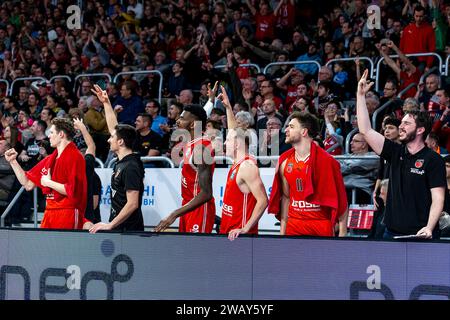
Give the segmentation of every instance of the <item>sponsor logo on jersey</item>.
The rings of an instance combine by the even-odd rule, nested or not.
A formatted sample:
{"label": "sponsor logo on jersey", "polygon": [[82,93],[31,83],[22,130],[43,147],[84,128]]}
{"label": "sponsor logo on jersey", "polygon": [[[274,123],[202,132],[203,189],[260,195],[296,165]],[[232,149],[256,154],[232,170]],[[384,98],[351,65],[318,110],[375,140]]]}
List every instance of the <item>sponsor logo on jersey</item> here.
{"label": "sponsor logo on jersey", "polygon": [[293,163],[288,163],[287,166],[287,172],[290,173],[292,172],[293,168]]}
{"label": "sponsor logo on jersey", "polygon": [[320,208],[320,205],[312,204],[308,202],[302,200],[298,201],[296,200],[292,200],[291,206],[297,208],[305,209],[316,208]]}
{"label": "sponsor logo on jersey", "polygon": [[182,186],[186,188],[189,187],[187,185],[187,181],[185,177],[182,177],[181,182],[182,182]]}
{"label": "sponsor logo on jersey", "polygon": [[232,215],[233,213],[233,207],[224,203],[222,207],[222,212],[225,214]]}
{"label": "sponsor logo on jersey", "polygon": [[233,180],[236,174],[236,170],[233,170],[230,176],[230,180]]}
{"label": "sponsor logo on jersey", "polygon": [[410,172],[415,174],[422,175],[425,173],[425,170],[420,170],[416,168],[411,168],[411,171]]}
{"label": "sponsor logo on jersey", "polygon": [[418,170],[419,169],[423,166],[424,162],[424,159],[419,159],[415,161],[415,166]]}

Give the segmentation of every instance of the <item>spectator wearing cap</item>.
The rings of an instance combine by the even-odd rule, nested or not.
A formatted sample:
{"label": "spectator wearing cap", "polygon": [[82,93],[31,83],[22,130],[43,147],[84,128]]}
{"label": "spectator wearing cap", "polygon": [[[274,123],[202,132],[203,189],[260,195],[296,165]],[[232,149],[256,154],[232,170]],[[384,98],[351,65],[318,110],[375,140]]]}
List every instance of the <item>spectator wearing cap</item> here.
{"label": "spectator wearing cap", "polygon": [[161,138],[164,134],[164,132],[160,126],[163,125],[167,124],[168,119],[167,118],[160,115],[161,106],[157,100],[151,100],[146,103],[145,108],[146,113],[150,115],[152,119],[151,126],[151,130],[158,134]]}
{"label": "spectator wearing cap", "polygon": [[119,123],[124,124],[134,125],[137,115],[144,112],[144,106],[140,97],[136,93],[135,88],[131,82],[126,81],[121,85],[120,90],[120,95],[115,101],[113,105],[114,110],[117,114],[118,120]]}
{"label": "spectator wearing cap", "polygon": [[[299,62],[306,61],[317,61],[320,65],[321,63],[321,58],[318,52],[318,48],[316,43],[312,42],[309,46],[308,48],[308,52],[300,56],[295,60]],[[302,71],[307,74],[312,75],[316,75],[318,71],[318,68],[316,64],[312,63],[307,63],[309,64],[299,64],[295,65],[297,69]]]}

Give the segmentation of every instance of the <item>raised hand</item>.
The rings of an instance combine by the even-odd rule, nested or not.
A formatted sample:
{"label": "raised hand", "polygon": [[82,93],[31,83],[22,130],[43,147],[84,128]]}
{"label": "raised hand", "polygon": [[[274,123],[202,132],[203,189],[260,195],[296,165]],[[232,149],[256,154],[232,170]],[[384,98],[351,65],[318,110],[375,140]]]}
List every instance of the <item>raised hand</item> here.
{"label": "raised hand", "polygon": [[211,101],[214,101],[218,88],[218,81],[216,81],[213,88],[211,90],[211,85],[212,84],[208,83],[207,88],[208,96]]}
{"label": "raised hand", "polygon": [[101,89],[101,87],[96,84],[94,84],[94,89],[91,89],[92,92],[96,95],[100,102],[104,103],[102,104],[109,103],[109,99],[108,95],[106,91]]}
{"label": "raised hand", "polygon": [[230,101],[225,88],[221,84],[221,92],[217,98],[221,101],[225,108],[232,108]]}
{"label": "raised hand", "polygon": [[5,152],[5,158],[8,162],[12,162],[12,161],[16,160],[18,154],[16,150],[13,148],[10,149]]}
{"label": "raised hand", "polygon": [[369,92],[374,83],[367,80],[368,73],[368,69],[365,69],[365,70],[358,83],[357,94],[361,96],[365,96],[367,92]]}
{"label": "raised hand", "polygon": [[75,118],[73,121],[74,125],[74,128],[78,130],[83,131],[83,129],[87,129],[86,128],[85,124],[84,124],[82,119]]}

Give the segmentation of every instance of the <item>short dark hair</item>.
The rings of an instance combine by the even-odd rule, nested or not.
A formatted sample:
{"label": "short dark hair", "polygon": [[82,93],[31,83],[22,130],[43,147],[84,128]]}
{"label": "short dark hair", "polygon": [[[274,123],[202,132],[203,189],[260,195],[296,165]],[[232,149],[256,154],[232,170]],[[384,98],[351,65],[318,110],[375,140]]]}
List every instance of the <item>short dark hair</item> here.
{"label": "short dark hair", "polygon": [[122,139],[124,142],[126,148],[131,149],[133,148],[133,145],[137,135],[136,130],[133,126],[125,124],[119,124],[115,127],[117,139]]}
{"label": "short dark hair", "polygon": [[202,125],[202,130],[204,130],[206,125],[207,117],[206,111],[201,107],[197,105],[188,105],[184,107],[184,111],[191,113],[195,118],[196,121],[201,121]]}
{"label": "short dark hair", "polygon": [[414,8],[414,12],[418,11],[420,12],[424,12],[426,11],[424,7],[420,5],[416,5]]}
{"label": "short dark hair", "polygon": [[56,118],[52,119],[51,124],[55,126],[56,131],[59,132],[61,131],[64,132],[68,140],[72,141],[76,133],[74,126],[72,121],[66,118]]}
{"label": "short dark hair", "polygon": [[418,111],[412,110],[407,112],[406,111],[406,115],[410,114],[414,119],[416,124],[416,128],[423,127],[425,130],[423,137],[423,141],[425,139],[431,131],[432,127],[432,120],[428,112],[424,111]]}
{"label": "short dark hair", "polygon": [[398,128],[400,126],[401,122],[399,119],[391,117],[389,117],[385,119],[384,124],[387,125],[392,125]]}
{"label": "short dark hair", "polygon": [[291,116],[291,120],[296,119],[304,128],[308,129],[308,133],[309,137],[314,138],[318,135],[319,131],[319,122],[317,118],[317,117],[308,112],[302,112],[294,111]]}
{"label": "short dark hair", "polygon": [[182,103],[178,102],[174,102],[170,105],[174,105],[180,112],[181,113],[184,109],[184,107]]}
{"label": "short dark hair", "polygon": [[138,116],[141,116],[144,120],[145,121],[149,122],[151,126],[153,118],[152,117],[150,114],[146,113],[139,113]]}
{"label": "short dark hair", "polygon": [[211,120],[207,120],[206,124],[210,123],[214,129],[219,130],[223,129],[222,128],[222,123],[217,121]]}
{"label": "short dark hair", "polygon": [[44,131],[44,133],[47,128],[47,123],[44,121],[40,119],[36,120],[34,120],[38,123],[36,124],[42,128],[42,131]]}

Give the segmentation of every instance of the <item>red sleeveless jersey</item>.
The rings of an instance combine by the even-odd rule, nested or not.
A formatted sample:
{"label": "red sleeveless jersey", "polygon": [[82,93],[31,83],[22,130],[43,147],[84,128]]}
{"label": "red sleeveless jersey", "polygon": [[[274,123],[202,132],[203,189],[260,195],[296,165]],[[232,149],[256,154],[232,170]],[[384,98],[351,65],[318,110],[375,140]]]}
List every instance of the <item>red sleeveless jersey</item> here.
{"label": "red sleeveless jersey", "polygon": [[[214,151],[210,140],[206,137],[202,137],[191,141],[185,146],[183,154],[183,163],[182,170],[181,191],[182,195],[183,203],[187,203],[191,200],[201,191],[198,179],[198,172],[193,166],[193,150],[199,145],[204,145],[210,152],[212,159],[214,158]],[[213,176],[215,165],[214,161],[211,167],[211,173]]]}
{"label": "red sleeveless jersey", "polygon": [[[211,141],[206,137],[202,137],[191,141],[185,146],[183,154],[183,162],[181,182],[182,205],[184,205],[193,199],[201,190],[198,178],[198,171],[193,166],[193,161],[192,157],[194,148],[198,145],[204,145],[210,153],[212,160],[214,157],[214,150],[212,147]],[[215,217],[215,200],[213,197],[212,199],[198,208],[180,217],[179,232],[203,233],[211,233],[213,228]],[[215,164],[213,160],[211,168],[211,176],[214,172]]]}
{"label": "red sleeveless jersey", "polygon": [[309,203],[305,200],[303,183],[305,183],[307,171],[311,169],[309,156],[305,161],[296,160],[295,153],[286,160],[286,164],[284,170],[284,175],[289,185],[290,195],[290,201],[288,214],[288,218],[305,219],[323,219],[330,220],[331,216],[331,213],[329,209],[318,205]]}
{"label": "red sleeveless jersey", "polygon": [[[222,234],[226,234],[235,229],[243,228],[249,220],[256,205],[256,200],[252,193],[244,193],[240,190],[236,180],[242,162],[249,159],[256,162],[253,157],[247,156],[232,166],[229,171],[227,181],[223,202],[221,223],[220,232]],[[256,223],[248,233],[251,234],[258,234],[258,226]]]}

